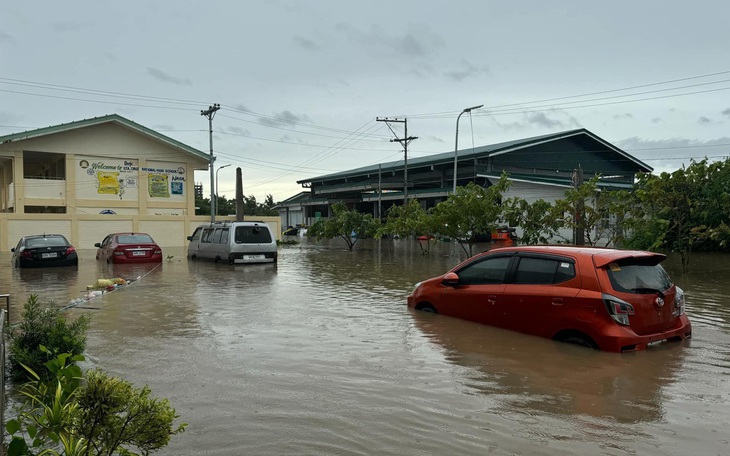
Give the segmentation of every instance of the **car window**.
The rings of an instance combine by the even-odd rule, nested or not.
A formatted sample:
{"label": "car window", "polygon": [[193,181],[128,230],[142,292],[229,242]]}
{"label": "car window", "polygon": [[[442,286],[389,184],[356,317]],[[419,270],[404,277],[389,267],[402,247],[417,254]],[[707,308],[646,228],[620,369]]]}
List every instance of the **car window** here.
{"label": "car window", "polygon": [[201,228],[197,228],[191,237],[191,242],[193,241],[197,241],[201,238],[200,237],[202,230]]}
{"label": "car window", "polygon": [[118,236],[117,240],[119,244],[145,244],[154,243],[153,239],[149,235],[143,234],[136,234],[132,235],[122,235]]}
{"label": "car window", "polygon": [[237,226],[235,230],[235,242],[239,244],[258,243],[272,243],[271,233],[266,227],[254,226]]}
{"label": "car window", "polygon": [[503,283],[512,256],[507,257],[497,257],[489,258],[469,264],[456,272],[459,277],[459,284],[496,284]]}
{"label": "car window", "polygon": [[563,282],[575,277],[575,268],[573,263],[569,261],[550,258],[542,258],[522,257],[519,261],[513,282],[516,284],[550,284]]}
{"label": "car window", "polygon": [[229,236],[229,229],[227,228],[225,228],[221,230],[221,232],[220,243],[224,244],[228,244]]}
{"label": "car window", "polygon": [[49,237],[31,238],[27,240],[26,246],[29,248],[39,248],[53,246],[55,247],[66,246],[67,242],[65,238],[58,236],[52,236],[54,237]]}
{"label": "car window", "polygon": [[610,263],[607,269],[608,275],[612,285],[615,290],[623,292],[641,294],[653,292],[655,290],[663,292],[672,287],[672,282],[669,276],[661,265],[654,260],[641,260],[631,259],[625,261]]}

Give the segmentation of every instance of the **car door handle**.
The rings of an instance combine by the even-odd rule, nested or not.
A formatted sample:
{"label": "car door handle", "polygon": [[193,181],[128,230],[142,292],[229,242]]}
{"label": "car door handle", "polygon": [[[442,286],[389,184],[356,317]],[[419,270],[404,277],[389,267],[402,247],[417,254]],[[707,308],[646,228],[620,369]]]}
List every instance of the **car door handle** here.
{"label": "car door handle", "polygon": [[564,303],[563,299],[561,298],[553,298],[552,300],[552,304],[555,305],[563,305]]}
{"label": "car door handle", "polygon": [[496,299],[497,299],[496,295],[488,295],[487,298],[487,302],[493,305],[497,304],[496,303]]}

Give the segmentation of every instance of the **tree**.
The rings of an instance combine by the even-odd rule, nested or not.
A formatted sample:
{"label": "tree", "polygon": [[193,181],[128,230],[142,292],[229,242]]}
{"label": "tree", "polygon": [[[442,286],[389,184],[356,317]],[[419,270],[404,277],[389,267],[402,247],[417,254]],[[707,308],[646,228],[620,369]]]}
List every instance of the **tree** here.
{"label": "tree", "polygon": [[501,204],[502,194],[511,186],[505,172],[495,184],[485,188],[470,181],[465,187],[457,187],[456,193],[449,195],[448,199],[438,204],[433,211],[434,223],[439,234],[449,237],[458,241],[463,250],[468,256],[472,256],[473,245],[478,234],[489,233],[496,229],[502,217],[502,209]]}
{"label": "tree", "polygon": [[[631,207],[632,196],[628,191],[608,191],[602,190],[597,186],[601,176],[596,176],[577,187],[567,190],[564,198],[556,200],[552,216],[557,220],[562,221],[561,226],[570,230],[582,232],[587,244],[593,246],[602,243],[606,246],[619,243],[623,240],[625,228]],[[572,240],[562,237],[570,243]]]}
{"label": "tree", "polygon": [[504,217],[508,224],[513,227],[520,227],[522,232],[519,241],[523,244],[529,245],[540,244],[546,244],[557,235],[561,222],[554,217],[554,209],[552,204],[541,199],[529,203],[524,199],[517,197],[507,199],[504,203]]}
{"label": "tree", "polygon": [[[386,223],[380,228],[380,234],[393,235],[403,238],[413,237],[418,243],[421,249],[422,253],[427,254],[430,250],[430,241],[434,232],[433,227],[433,223],[431,215],[423,209],[417,199],[409,199],[407,204],[391,206],[387,214]],[[418,238],[421,236],[426,236],[426,241],[422,243]]]}
{"label": "tree", "polygon": [[348,208],[343,202],[339,202],[332,205],[333,216],[317,221],[308,231],[308,235],[329,239],[336,237],[340,237],[345,240],[349,250],[352,251],[355,244],[359,239],[374,236],[378,229],[380,221],[375,219],[371,214],[364,214]]}

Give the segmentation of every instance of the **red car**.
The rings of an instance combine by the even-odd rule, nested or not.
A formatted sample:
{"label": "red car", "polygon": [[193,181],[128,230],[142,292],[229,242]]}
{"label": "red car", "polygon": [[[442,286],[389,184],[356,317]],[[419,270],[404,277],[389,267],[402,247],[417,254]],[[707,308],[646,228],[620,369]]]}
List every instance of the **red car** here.
{"label": "red car", "polygon": [[660,264],[666,255],[650,252],[588,247],[554,246],[521,246],[495,249],[470,258],[443,275],[417,284],[407,301],[410,307],[606,351],[619,352],[641,350],[663,341],[680,341],[691,338],[691,325],[685,313],[685,300],[683,291],[675,285]]}
{"label": "red car", "polygon": [[96,256],[96,260],[103,260],[109,263],[121,264],[138,263],[153,263],[162,261],[162,251],[149,234],[143,233],[114,233],[109,235],[100,243],[94,245],[98,248]]}

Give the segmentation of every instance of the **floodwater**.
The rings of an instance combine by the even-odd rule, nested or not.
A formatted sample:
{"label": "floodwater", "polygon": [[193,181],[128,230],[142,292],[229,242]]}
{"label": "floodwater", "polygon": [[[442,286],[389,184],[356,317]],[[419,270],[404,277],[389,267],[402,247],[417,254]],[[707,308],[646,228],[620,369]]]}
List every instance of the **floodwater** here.
{"label": "floodwater", "polygon": [[682,275],[673,257],[664,264],[676,282],[686,291],[694,337],[689,343],[661,345],[644,352],[622,354],[604,353],[408,309],[404,302],[416,282],[444,272],[465,257],[454,244],[437,244],[427,257],[411,242],[362,241],[349,253],[337,239],[323,244],[305,239],[300,244],[281,247],[278,265],[228,265],[187,261],[183,249],[164,251],[173,257],[162,264],[124,267],[96,263],[93,251],[82,251],[78,270],[15,270],[9,267],[10,253],[0,254],[0,293],[12,293],[11,319],[18,319],[27,294],[33,292],[64,306],[99,278],[140,277],[135,283],[65,312],[72,318],[82,312],[92,313],[85,367],[98,367],[141,386],[148,384],[156,396],[168,398],[189,427],[158,454],[167,455],[597,455],[730,455],[730,255],[694,255],[690,273]]}

